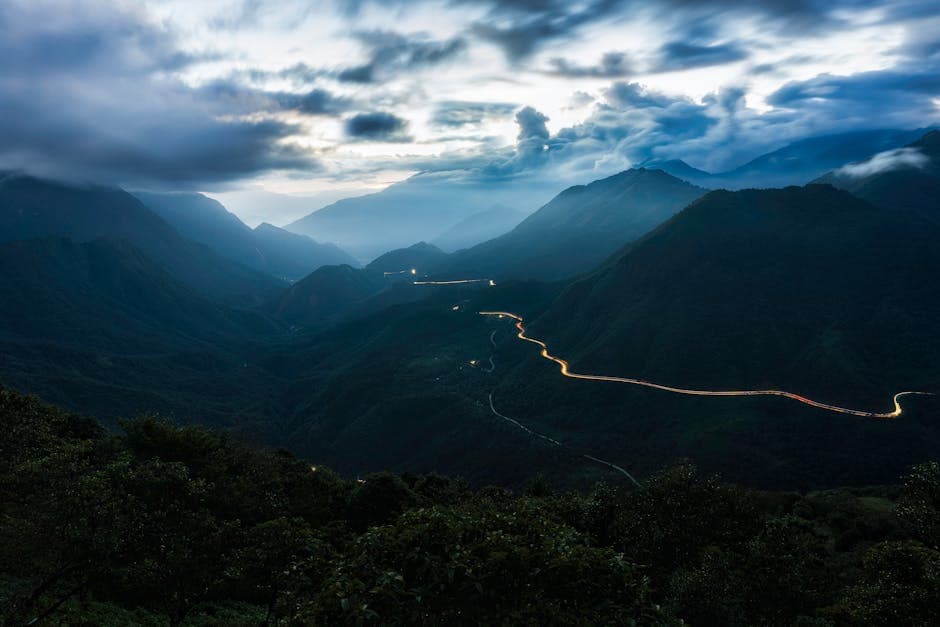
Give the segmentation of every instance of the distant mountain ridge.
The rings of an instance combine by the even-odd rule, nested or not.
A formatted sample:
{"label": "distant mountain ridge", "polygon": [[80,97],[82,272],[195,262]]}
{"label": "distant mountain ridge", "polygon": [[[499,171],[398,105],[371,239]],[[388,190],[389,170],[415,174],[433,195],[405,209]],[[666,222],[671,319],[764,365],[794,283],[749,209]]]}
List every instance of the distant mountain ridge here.
{"label": "distant mountain ridge", "polygon": [[527,212],[500,205],[495,205],[489,209],[473,214],[436,236],[431,243],[448,252],[464,249],[499,236],[511,230],[529,215]]}
{"label": "distant mountain ridge", "polygon": [[354,258],[332,244],[321,244],[309,237],[296,234],[265,223],[253,230],[217,201],[198,193],[169,193],[133,192],[145,205],[163,218],[184,236],[208,246],[220,255],[254,269],[287,279],[299,279],[321,266],[333,264],[357,264]]}
{"label": "distant mountain ridge", "polygon": [[213,303],[178,282],[127,241],[98,239],[81,243],[61,238],[42,238],[0,243],[0,337],[9,340],[35,340],[129,354],[144,354],[178,349],[192,350],[202,344],[224,344],[245,336],[262,336],[276,334],[277,327],[259,315],[235,310]]}
{"label": "distant mountain ridge", "polygon": [[604,179],[566,189],[506,234],[450,256],[437,268],[440,274],[456,277],[483,276],[490,278],[509,278],[555,280],[573,276],[588,271],[622,246],[641,236],[683,208],[706,191],[659,170],[641,169],[628,170]]}
{"label": "distant mountain ridge", "polygon": [[806,184],[827,172],[850,162],[862,160],[880,152],[908,144],[924,134],[926,129],[901,130],[897,129],[876,129],[810,137],[793,142],[781,148],[759,156],[740,166],[726,172],[712,173],[695,168],[681,160],[649,161],[642,164],[646,167],[657,167],[682,179],[707,188],[725,188],[729,189],[781,187]]}
{"label": "distant mountain ridge", "polygon": [[422,173],[392,185],[377,193],[337,201],[285,226],[287,230],[334,243],[366,262],[390,250],[407,247],[418,241],[432,241],[459,223],[500,203],[510,206],[533,206],[549,195],[544,186],[521,183],[496,185],[490,180],[465,180],[448,177],[454,173]]}
{"label": "distant mountain ridge", "polygon": [[87,185],[73,185],[13,174],[0,180],[0,242],[45,237],[62,237],[84,242],[100,238],[121,239],[128,241],[181,282],[211,297],[245,305],[262,302],[284,286],[278,279],[223,258],[203,245],[187,239],[134,196],[118,188]]}
{"label": "distant mountain ridge", "polygon": [[384,273],[410,272],[412,269],[417,274],[423,275],[448,256],[440,248],[422,241],[408,247],[387,252],[366,265],[366,269]]}
{"label": "distant mountain ridge", "polygon": [[819,182],[831,184],[879,206],[912,211],[936,224],[940,224],[940,131],[932,131],[901,149],[880,153],[866,162],[847,165],[820,178]]}
{"label": "distant mountain ridge", "polygon": [[691,388],[738,389],[784,388],[848,403],[887,403],[896,391],[935,387],[940,373],[934,357],[940,349],[940,284],[932,278],[940,274],[940,228],[910,211],[881,209],[825,184],[798,188],[710,192],[589,277],[575,283],[535,322],[534,329],[572,362],[573,370],[633,376]]}

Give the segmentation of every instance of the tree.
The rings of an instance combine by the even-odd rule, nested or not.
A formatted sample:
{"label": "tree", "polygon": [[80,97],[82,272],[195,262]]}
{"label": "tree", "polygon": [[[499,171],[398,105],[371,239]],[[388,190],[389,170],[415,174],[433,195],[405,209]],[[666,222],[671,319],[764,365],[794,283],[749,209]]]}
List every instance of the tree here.
{"label": "tree", "polygon": [[896,512],[901,523],[918,539],[923,543],[934,548],[940,548],[940,462],[932,462],[916,465],[904,479],[904,487]]}

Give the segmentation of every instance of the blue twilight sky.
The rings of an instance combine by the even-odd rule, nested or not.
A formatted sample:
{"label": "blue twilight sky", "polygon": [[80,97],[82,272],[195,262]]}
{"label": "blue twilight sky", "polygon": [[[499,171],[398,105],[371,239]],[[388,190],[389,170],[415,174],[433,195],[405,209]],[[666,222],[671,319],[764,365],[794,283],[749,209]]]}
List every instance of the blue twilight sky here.
{"label": "blue twilight sky", "polygon": [[[940,122],[940,3],[935,0],[775,0],[747,3],[736,0],[276,0],[154,0],[149,2],[2,0],[0,10],[0,168],[145,188],[204,190],[235,200],[257,192],[328,197],[385,186],[420,171],[452,171],[504,182],[516,179],[584,182],[651,158],[679,158],[707,170],[726,169],[802,136],[866,128],[914,128]],[[284,222],[262,212],[248,219]]]}

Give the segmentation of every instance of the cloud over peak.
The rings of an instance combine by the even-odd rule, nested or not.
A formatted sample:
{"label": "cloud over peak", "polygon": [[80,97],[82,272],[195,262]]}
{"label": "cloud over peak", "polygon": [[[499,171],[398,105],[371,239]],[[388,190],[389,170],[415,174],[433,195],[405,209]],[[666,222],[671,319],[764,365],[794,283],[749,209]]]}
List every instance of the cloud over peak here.
{"label": "cloud over peak", "polygon": [[929,164],[930,159],[916,148],[909,147],[880,152],[864,162],[848,164],[837,170],[835,174],[855,178],[862,178],[883,172],[905,168],[923,169]]}

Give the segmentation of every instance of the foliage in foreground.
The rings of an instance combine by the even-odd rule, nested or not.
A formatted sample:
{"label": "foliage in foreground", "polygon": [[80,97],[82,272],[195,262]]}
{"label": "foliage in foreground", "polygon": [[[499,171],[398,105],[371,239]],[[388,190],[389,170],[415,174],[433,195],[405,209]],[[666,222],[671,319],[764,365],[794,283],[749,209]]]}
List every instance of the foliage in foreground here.
{"label": "foliage in foreground", "polygon": [[699,475],[690,464],[674,466],[649,479],[641,492],[601,484],[588,494],[553,494],[540,484],[518,496],[496,487],[473,491],[459,479],[381,473],[353,482],[281,452],[257,452],[219,434],[145,418],[126,423],[120,435],[107,435],[93,422],[0,389],[0,609],[9,625],[40,621],[80,624],[222,625],[375,623],[392,624],[639,624],[896,625],[929,623],[940,605],[940,463],[915,466],[902,488],[844,490],[804,495],[745,491]]}

